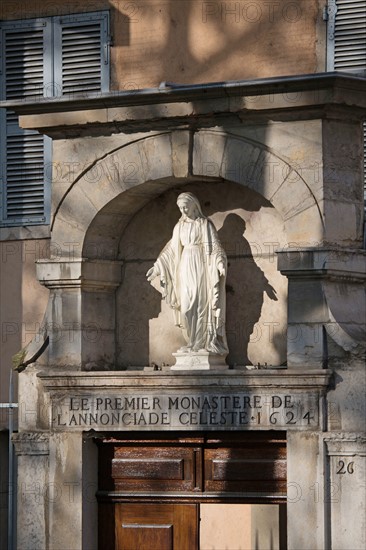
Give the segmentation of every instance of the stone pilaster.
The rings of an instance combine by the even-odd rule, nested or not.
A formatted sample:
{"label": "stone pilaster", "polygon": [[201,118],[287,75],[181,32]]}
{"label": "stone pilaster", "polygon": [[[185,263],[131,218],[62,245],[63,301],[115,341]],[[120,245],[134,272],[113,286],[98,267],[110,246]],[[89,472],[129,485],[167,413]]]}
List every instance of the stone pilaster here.
{"label": "stone pilaster", "polygon": [[[366,542],[366,509],[365,504],[366,470],[366,436],[356,433],[343,433],[331,433],[324,438],[326,460],[326,492],[328,537],[332,548],[341,548],[345,550],[356,550],[365,548]],[[357,509],[357,518],[354,516]]]}
{"label": "stone pilaster", "polygon": [[12,438],[18,460],[18,502],[17,525],[17,550],[24,550],[45,549],[48,547],[47,541],[48,503],[51,487],[48,480],[49,442],[48,434],[41,432],[22,432],[18,434],[14,434]]}

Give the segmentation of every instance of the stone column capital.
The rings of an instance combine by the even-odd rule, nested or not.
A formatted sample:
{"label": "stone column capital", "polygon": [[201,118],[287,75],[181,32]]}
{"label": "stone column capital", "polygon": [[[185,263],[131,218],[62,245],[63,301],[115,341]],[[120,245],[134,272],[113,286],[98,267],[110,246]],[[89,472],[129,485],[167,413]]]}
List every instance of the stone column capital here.
{"label": "stone column capital", "polygon": [[14,445],[16,454],[19,456],[22,455],[49,455],[49,434],[44,432],[20,432],[12,435],[12,441]]}
{"label": "stone column capital", "polygon": [[336,281],[361,282],[365,280],[366,276],[366,251],[357,249],[346,249],[334,247],[324,248],[314,248],[288,247],[288,248],[276,251],[278,258],[278,269],[281,273],[289,278],[310,279],[323,279]]}
{"label": "stone column capital", "polygon": [[89,291],[97,291],[113,292],[119,285],[121,281],[121,271],[122,261],[102,260],[88,260],[80,259],[70,260],[59,259],[55,260],[37,260],[37,276],[40,283],[50,289],[61,289],[70,288],[81,289]]}

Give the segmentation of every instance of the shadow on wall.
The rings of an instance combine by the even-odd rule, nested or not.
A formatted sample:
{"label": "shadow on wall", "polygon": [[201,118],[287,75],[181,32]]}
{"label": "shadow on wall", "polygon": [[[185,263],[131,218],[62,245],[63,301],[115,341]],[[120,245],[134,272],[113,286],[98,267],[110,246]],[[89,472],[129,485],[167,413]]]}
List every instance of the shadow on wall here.
{"label": "shadow on wall", "polygon": [[[280,243],[284,240],[282,221],[269,202],[255,192],[235,184],[222,182],[198,183],[178,187],[161,195],[140,210],[129,223],[121,238],[119,256],[123,261],[123,281],[117,293],[117,368],[148,365],[152,362],[159,364],[172,364],[172,354],[184,343],[180,329],[174,326],[172,311],[161,299],[158,279],[154,281],[154,289],[146,280],[146,273],[172,235],[172,230],[180,215],[176,203],[176,198],[183,190],[195,193],[201,202],[204,213],[213,220],[228,257],[227,300],[227,334],[230,353],[227,360],[230,365],[250,364],[253,360],[248,354],[248,347],[252,333],[259,334],[255,326],[261,318],[264,301],[266,302],[266,315],[276,319],[283,318],[283,313],[286,309],[285,294],[286,280],[277,272],[274,252],[270,256],[262,244],[270,235],[262,234],[262,227],[266,226],[270,232]],[[279,361],[276,354],[271,352],[275,342],[268,342],[263,333],[251,346],[258,350],[267,346],[266,351],[269,361],[273,358],[273,364]],[[279,304],[278,291],[283,300]],[[259,352],[258,361],[263,358]],[[255,258],[252,253],[252,247],[255,251]],[[281,335],[284,340],[285,329]]]}
{"label": "shadow on wall", "polygon": [[[285,75],[316,72],[316,60],[313,47],[316,41],[315,19],[320,16],[317,0],[299,0],[295,2],[268,2],[264,0],[253,2],[198,1],[172,0],[164,3],[152,0],[136,0],[130,3],[120,3],[116,0],[110,0],[110,4],[114,9],[114,17],[119,27],[113,28],[114,44],[112,51],[113,64],[122,69],[113,76],[112,82],[115,89],[156,87],[163,81],[185,84]],[[308,47],[304,47],[304,36],[308,37]],[[130,49],[126,56],[126,44]],[[121,31],[122,26],[128,38]]]}
{"label": "shadow on wall", "polygon": [[236,214],[228,214],[219,233],[219,238],[225,249],[228,257],[228,271],[226,292],[227,300],[227,336],[230,353],[227,360],[230,365],[239,364],[251,364],[248,355],[248,344],[255,325],[260,318],[263,304],[263,296],[265,292],[271,300],[277,301],[276,291],[269,283],[264,273],[258,266],[254,260],[249,242],[244,236],[246,227],[245,221]]}

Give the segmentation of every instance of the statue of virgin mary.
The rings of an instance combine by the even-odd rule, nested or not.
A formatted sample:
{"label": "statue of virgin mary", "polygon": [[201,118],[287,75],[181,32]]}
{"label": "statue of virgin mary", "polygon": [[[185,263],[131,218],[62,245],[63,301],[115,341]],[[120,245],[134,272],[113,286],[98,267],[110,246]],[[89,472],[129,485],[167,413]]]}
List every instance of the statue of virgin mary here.
{"label": "statue of virgin mary", "polygon": [[216,229],[212,222],[203,215],[199,201],[191,192],[178,195],[177,204],[182,215],[174,228],[172,238],[163,249],[154,265],[146,274],[150,282],[156,277],[160,277],[162,297],[173,310],[175,324],[182,329],[186,344],[177,352],[190,354],[205,351],[215,355],[226,356],[228,352],[225,330],[225,285],[227,266],[226,254],[218,238]]}

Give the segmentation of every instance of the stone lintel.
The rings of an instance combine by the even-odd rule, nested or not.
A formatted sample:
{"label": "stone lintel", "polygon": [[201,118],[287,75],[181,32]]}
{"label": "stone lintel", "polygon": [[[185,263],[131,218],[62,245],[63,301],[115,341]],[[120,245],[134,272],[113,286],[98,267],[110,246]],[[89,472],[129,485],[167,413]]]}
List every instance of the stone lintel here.
{"label": "stone lintel", "polygon": [[73,260],[58,260],[37,260],[37,276],[41,284],[48,288],[80,288],[91,291],[113,291],[120,285],[122,261],[96,260],[85,260],[81,259]]}
{"label": "stone lintel", "polygon": [[298,278],[325,279],[345,282],[363,282],[366,277],[366,252],[362,250],[329,248],[329,249],[320,248],[306,249],[297,248],[295,249],[277,250],[278,259],[278,270],[284,275],[290,278]]}
{"label": "stone lintel", "polygon": [[298,376],[293,372],[280,375],[271,371],[257,375],[227,376],[228,371],[209,372],[209,377],[186,371],[187,373],[147,375],[126,377],[117,373],[104,374],[93,372],[91,377],[80,375],[73,376],[40,374],[45,390],[50,392],[51,416],[48,420],[50,429],[58,431],[128,431],[139,429],[147,431],[156,430],[252,430],[284,429],[289,430],[322,430],[325,425],[324,408],[324,396],[329,380],[329,372],[314,371]]}
{"label": "stone lintel", "polygon": [[42,432],[20,432],[12,434],[12,441],[14,445],[17,456],[24,455],[49,455],[49,434]]}

